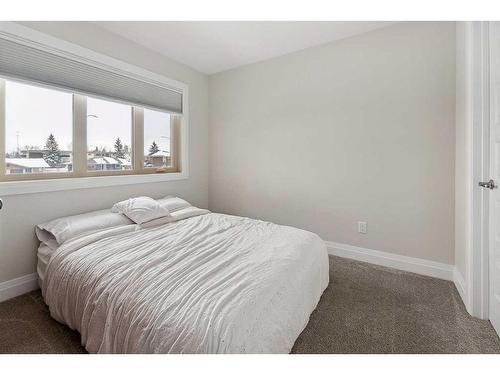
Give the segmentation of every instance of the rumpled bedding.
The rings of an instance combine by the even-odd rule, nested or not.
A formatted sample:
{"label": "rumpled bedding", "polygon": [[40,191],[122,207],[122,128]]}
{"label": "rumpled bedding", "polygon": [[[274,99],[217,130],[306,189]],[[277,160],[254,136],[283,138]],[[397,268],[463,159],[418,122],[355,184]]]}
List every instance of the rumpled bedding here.
{"label": "rumpled bedding", "polygon": [[212,213],[202,210],[179,217],[173,222],[158,222],[145,225],[125,225],[81,235],[62,244],[51,257],[46,267],[42,291],[53,318],[80,332],[82,343],[89,353],[288,353],[309,319],[329,281],[327,252],[323,241],[315,234],[302,230],[247,218]]}

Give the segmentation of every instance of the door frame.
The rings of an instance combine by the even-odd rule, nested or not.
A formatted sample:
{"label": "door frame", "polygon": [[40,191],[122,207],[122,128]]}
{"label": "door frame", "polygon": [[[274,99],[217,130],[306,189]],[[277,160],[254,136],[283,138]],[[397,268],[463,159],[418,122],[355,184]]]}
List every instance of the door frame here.
{"label": "door frame", "polygon": [[466,83],[468,87],[467,104],[469,106],[468,117],[471,152],[471,173],[470,190],[471,194],[470,213],[470,236],[471,240],[470,249],[467,253],[465,283],[466,281],[466,298],[464,302],[469,313],[473,316],[483,319],[489,319],[489,232],[489,191],[478,186],[478,181],[486,181],[490,179],[490,136],[490,46],[489,41],[490,23],[485,21],[466,22],[466,57],[468,65]]}

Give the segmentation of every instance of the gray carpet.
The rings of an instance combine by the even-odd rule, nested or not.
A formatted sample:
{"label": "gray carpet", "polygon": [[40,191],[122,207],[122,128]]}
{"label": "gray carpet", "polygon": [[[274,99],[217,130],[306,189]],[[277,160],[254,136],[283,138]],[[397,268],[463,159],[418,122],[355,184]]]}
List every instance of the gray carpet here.
{"label": "gray carpet", "polygon": [[[330,256],[330,284],[322,297],[307,326],[295,343],[291,353],[500,353],[500,341],[489,322],[473,318],[468,315],[454,286],[451,282]],[[35,291],[0,304],[0,353],[82,353],[86,351],[80,346],[79,334],[51,319],[39,291]]]}

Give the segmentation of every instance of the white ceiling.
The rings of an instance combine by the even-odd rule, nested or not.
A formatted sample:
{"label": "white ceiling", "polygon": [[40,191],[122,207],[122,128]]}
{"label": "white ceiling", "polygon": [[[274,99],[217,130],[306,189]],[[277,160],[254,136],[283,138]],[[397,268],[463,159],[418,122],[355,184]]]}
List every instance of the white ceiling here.
{"label": "white ceiling", "polygon": [[94,22],[112,32],[135,42],[204,73],[211,74],[271,58],[387,26],[393,22],[349,22],[345,21],[313,22],[235,22],[197,22],[193,21],[185,22],[164,21],[160,22],[125,21]]}

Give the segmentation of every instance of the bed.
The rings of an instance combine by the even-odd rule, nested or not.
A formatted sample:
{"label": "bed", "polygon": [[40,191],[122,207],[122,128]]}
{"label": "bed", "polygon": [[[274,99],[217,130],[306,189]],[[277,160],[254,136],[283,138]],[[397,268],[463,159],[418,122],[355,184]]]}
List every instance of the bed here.
{"label": "bed", "polygon": [[[89,353],[289,353],[296,339],[307,323],[329,281],[328,258],[324,243],[317,235],[303,230],[247,218],[213,213],[188,205],[172,211],[168,218],[161,218],[140,224],[118,216],[105,225],[92,228],[92,215],[82,215],[91,228],[75,230],[64,238],[53,230],[54,224],[37,226],[37,234],[41,241],[38,268],[43,296],[53,318],[81,333],[81,343]],[[57,224],[68,232],[70,220]]]}

